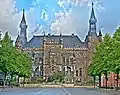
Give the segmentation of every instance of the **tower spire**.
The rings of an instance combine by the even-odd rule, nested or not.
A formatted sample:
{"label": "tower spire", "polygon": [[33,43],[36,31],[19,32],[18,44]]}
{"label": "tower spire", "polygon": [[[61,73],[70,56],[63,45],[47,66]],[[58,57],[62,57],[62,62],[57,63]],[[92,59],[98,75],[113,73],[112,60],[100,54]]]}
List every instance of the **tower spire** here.
{"label": "tower spire", "polygon": [[25,16],[25,10],[23,8],[23,14],[22,19],[21,23],[22,22],[26,23]]}
{"label": "tower spire", "polygon": [[27,27],[28,27],[26,23],[25,16],[25,10],[23,8],[23,13],[21,22],[20,23],[20,27],[19,25],[20,29],[20,32],[19,37],[22,47],[27,43],[27,36],[26,38]]}
{"label": "tower spire", "polygon": [[99,32],[99,36],[102,36],[102,33],[100,28]]}
{"label": "tower spire", "polygon": [[92,1],[92,9],[91,14],[91,18],[95,18],[94,9],[94,3]]}
{"label": "tower spire", "polygon": [[97,36],[96,30],[96,26],[97,20],[95,16],[94,9],[94,3],[92,1],[92,6],[91,15],[89,21],[89,30],[88,35],[93,36]]}

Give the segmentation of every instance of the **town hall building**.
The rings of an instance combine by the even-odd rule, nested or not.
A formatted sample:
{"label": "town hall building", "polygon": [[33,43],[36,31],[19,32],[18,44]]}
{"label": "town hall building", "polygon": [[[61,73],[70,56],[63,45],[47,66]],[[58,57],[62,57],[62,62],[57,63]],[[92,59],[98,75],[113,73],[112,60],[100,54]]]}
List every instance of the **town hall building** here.
{"label": "town hall building", "polygon": [[100,42],[102,41],[102,34],[100,30],[97,36],[96,26],[97,20],[95,16],[93,3],[92,2],[92,6],[91,15],[89,21],[89,28],[88,33],[85,38],[85,41],[81,41],[79,37],[78,36],[74,34],[66,35],[61,34],[57,35],[53,35],[49,34],[47,35],[45,34],[37,36],[33,36],[33,38],[29,41],[27,41],[27,36],[26,38],[27,30],[27,26],[25,18],[25,13],[23,9],[23,14],[22,19],[20,25],[20,33],[17,38],[15,44],[16,47],[21,50],[25,52],[28,52],[32,60],[32,67],[33,71],[32,73],[32,77],[35,78],[39,76],[43,76],[46,79],[51,76],[56,72],[63,72],[67,75],[66,76],[65,80],[69,82],[81,82],[81,83],[87,80],[88,79],[88,75],[87,71],[90,64],[91,64],[92,58],[92,54],[95,50],[96,45]]}

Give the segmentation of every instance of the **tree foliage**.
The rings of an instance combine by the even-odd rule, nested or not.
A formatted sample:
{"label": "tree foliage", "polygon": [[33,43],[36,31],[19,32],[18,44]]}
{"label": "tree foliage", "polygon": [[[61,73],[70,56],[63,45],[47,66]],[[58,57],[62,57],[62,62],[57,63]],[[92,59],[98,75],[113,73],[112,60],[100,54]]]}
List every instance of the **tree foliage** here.
{"label": "tree foliage", "polygon": [[90,66],[88,71],[90,75],[98,76],[100,74],[105,74],[107,77],[107,73],[109,72],[113,72],[117,74],[117,83],[118,81],[118,77],[119,79],[118,75],[120,70],[120,52],[119,54],[120,50],[120,28],[118,28],[112,38],[110,35],[106,34],[104,37],[103,42],[102,42],[96,47],[96,51],[93,55],[93,57],[92,64]]}
{"label": "tree foliage", "polygon": [[64,72],[57,71],[59,72],[56,72],[51,76],[48,78],[48,82],[54,82],[52,81],[57,82],[62,82],[64,80],[65,76]]}
{"label": "tree foliage", "polygon": [[13,45],[13,43],[7,31],[6,33],[2,41],[1,40],[2,47],[0,49],[0,70],[6,74],[6,75],[9,74],[13,75],[17,75],[21,77],[29,77],[27,76],[31,75],[31,61],[28,55],[28,54],[16,49]]}
{"label": "tree foliage", "polygon": [[96,48],[96,52],[93,53],[93,58],[91,66],[89,68],[89,74],[92,75],[98,75],[105,72],[106,71],[110,71],[110,67],[112,66],[109,65],[110,63],[108,56],[111,51],[112,39],[110,36],[111,35],[106,34],[104,37],[103,43],[102,41]]}

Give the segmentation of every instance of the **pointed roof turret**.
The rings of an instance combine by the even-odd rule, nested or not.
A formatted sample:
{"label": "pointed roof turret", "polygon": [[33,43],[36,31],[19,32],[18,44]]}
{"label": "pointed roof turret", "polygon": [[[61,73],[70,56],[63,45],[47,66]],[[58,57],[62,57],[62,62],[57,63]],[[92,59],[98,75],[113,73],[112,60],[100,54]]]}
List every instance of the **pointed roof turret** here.
{"label": "pointed roof turret", "polygon": [[18,34],[16,41],[17,43],[20,39],[20,36]]}
{"label": "pointed roof turret", "polygon": [[18,35],[16,40],[15,45],[17,48],[21,47],[21,45],[20,36]]}
{"label": "pointed roof turret", "polygon": [[92,23],[96,23],[97,21],[96,16],[95,18],[94,7],[94,3],[92,1],[92,9],[90,18],[89,22]]}
{"label": "pointed roof turret", "polygon": [[101,29],[99,32],[99,36],[103,36],[102,35]]}
{"label": "pointed roof turret", "polygon": [[20,41],[20,37],[19,32],[18,30],[18,35],[16,39],[16,42]]}
{"label": "pointed roof turret", "polygon": [[23,8],[23,14],[22,19],[20,24],[20,28],[23,27],[27,28],[25,17],[25,10]]}
{"label": "pointed roof turret", "polygon": [[92,19],[94,17],[95,19],[94,8],[94,3],[92,1],[92,6],[91,17]]}
{"label": "pointed roof turret", "polygon": [[23,8],[23,14],[22,19],[21,23],[22,22],[26,23],[25,16],[25,10]]}

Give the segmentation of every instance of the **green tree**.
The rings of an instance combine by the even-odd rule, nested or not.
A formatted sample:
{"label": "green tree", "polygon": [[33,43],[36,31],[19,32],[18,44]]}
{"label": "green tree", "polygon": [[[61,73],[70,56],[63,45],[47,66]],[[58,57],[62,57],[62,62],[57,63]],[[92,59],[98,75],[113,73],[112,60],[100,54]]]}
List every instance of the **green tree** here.
{"label": "green tree", "polygon": [[0,67],[1,71],[5,73],[5,78],[7,74],[7,73],[13,70],[16,70],[15,66],[13,64],[14,62],[12,58],[11,53],[13,50],[12,43],[10,38],[8,34],[8,33],[7,31],[2,41],[2,47],[0,51]]}
{"label": "green tree", "polygon": [[31,71],[32,63],[27,53],[21,52],[23,51],[18,50],[14,47],[10,37],[9,36],[7,31],[2,41],[2,46],[0,50],[0,70],[5,73],[5,77],[8,73],[9,74],[11,75],[11,79],[13,75],[18,75],[20,77],[29,77],[31,75]]}
{"label": "green tree", "polygon": [[106,89],[107,87],[107,74],[110,70],[111,64],[110,66],[110,61],[108,61],[108,56],[111,51],[111,48],[112,40],[110,36],[111,35],[106,34],[104,37],[103,42],[100,43],[96,48],[96,52],[93,53],[93,60],[91,66],[90,65],[88,72],[89,70],[89,74],[93,76],[95,80],[95,76],[99,76],[99,88],[101,85],[101,75],[104,74],[105,74],[106,84]]}
{"label": "green tree", "polygon": [[108,57],[111,64],[111,72],[115,72],[113,73],[117,74],[117,87],[116,87],[118,90],[118,82],[119,78],[120,64],[120,52],[119,54],[120,50],[120,28],[118,28],[115,33],[113,37],[113,41],[111,47],[112,52],[110,53]]}

